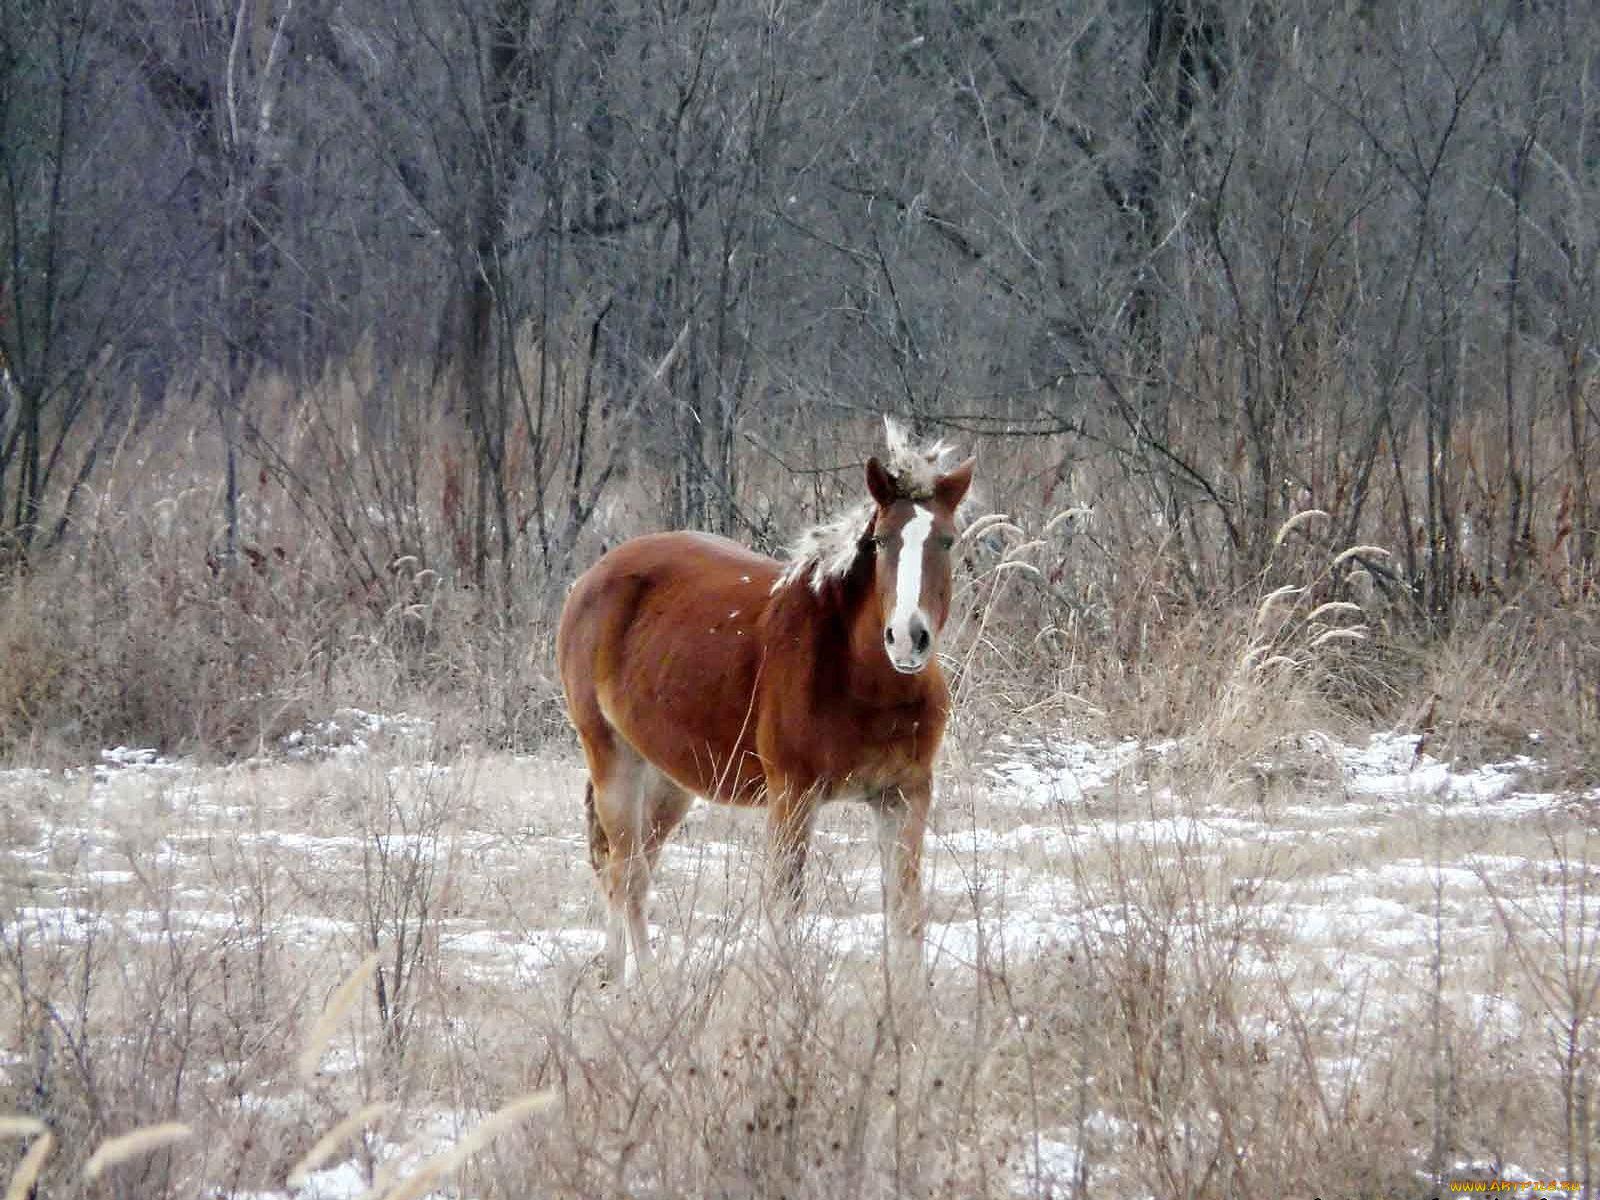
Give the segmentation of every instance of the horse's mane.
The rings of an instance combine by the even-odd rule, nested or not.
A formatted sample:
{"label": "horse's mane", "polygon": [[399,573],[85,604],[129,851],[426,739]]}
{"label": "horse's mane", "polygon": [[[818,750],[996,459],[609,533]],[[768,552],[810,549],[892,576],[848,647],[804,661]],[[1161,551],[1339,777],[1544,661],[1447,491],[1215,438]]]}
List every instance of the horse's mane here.
{"label": "horse's mane", "polygon": [[[846,577],[853,566],[877,507],[871,499],[859,502],[843,512],[800,533],[789,546],[789,560],[773,587],[774,593],[798,580],[808,580],[813,591],[820,592],[828,582]],[[920,503],[932,499],[934,486],[953,450],[941,440],[920,448],[913,445],[906,430],[892,419],[884,417],[887,453],[883,463],[901,497]]]}

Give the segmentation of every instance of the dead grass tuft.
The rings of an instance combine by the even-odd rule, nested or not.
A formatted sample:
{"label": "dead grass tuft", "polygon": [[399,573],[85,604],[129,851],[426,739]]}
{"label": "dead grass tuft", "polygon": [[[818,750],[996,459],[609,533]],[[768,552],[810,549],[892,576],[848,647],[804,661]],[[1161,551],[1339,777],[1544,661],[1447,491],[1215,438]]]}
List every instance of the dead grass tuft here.
{"label": "dead grass tuft", "polygon": [[362,992],[377,971],[379,964],[379,954],[375,951],[366,956],[332,993],[305,1040],[305,1044],[297,1061],[297,1071],[303,1079],[309,1079],[317,1073],[324,1053],[345,1017],[360,1001]]}
{"label": "dead grass tuft", "polygon": [[31,1195],[48,1159],[54,1151],[55,1139],[52,1133],[43,1130],[28,1149],[12,1174],[5,1196],[5,1200],[24,1200]]}
{"label": "dead grass tuft", "polygon": [[189,1126],[179,1122],[167,1122],[135,1130],[106,1140],[97,1147],[83,1167],[83,1176],[86,1182],[92,1183],[113,1167],[191,1137],[192,1131]]}

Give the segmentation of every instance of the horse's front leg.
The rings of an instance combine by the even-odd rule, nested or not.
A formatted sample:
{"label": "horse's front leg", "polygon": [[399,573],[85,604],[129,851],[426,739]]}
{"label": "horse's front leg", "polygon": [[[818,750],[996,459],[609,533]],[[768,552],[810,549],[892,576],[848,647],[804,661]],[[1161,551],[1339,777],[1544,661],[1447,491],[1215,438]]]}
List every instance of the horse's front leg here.
{"label": "horse's front leg", "polygon": [[816,796],[813,790],[796,787],[787,781],[768,779],[768,808],[769,878],[770,900],[775,911],[785,917],[792,917],[798,912],[803,896],[805,862],[816,811]]}
{"label": "horse's front leg", "polygon": [[894,933],[905,942],[920,945],[925,917],[921,875],[921,857],[931,799],[931,779],[888,789],[879,795],[874,806],[877,816],[885,907]]}

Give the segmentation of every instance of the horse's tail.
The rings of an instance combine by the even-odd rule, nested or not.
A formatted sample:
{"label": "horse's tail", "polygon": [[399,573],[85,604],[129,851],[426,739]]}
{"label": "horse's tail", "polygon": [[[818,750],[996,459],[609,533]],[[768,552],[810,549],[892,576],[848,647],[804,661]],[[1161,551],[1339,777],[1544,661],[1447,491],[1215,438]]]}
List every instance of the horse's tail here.
{"label": "horse's tail", "polygon": [[609,857],[609,840],[597,816],[593,779],[586,781],[585,800],[585,811],[590,861],[596,872],[601,871]]}

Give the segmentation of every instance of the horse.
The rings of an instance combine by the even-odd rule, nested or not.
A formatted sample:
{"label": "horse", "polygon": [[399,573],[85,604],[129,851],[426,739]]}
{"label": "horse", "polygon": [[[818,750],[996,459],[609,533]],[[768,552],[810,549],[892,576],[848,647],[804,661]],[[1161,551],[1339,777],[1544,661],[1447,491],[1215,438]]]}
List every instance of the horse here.
{"label": "horse", "polygon": [[944,471],[947,447],[914,448],[899,427],[886,419],[887,462],[873,455],[865,465],[866,499],[834,520],[801,535],[787,565],[724,538],[690,530],[634,537],[608,552],[576,580],[563,606],[555,645],[566,704],[587,760],[585,804],[589,856],[608,907],[605,977],[623,979],[630,940],[636,969],[651,965],[645,912],[652,871],[663,845],[698,796],[729,805],[766,808],[770,891],[784,914],[800,907],[806,853],[818,805],[845,799],[865,800],[876,811],[886,907],[898,944],[922,945],[921,853],[933,790],[933,765],[949,711],[949,692],[938,661],[938,641],[949,612],[957,513],[972,481],[975,458]]}

